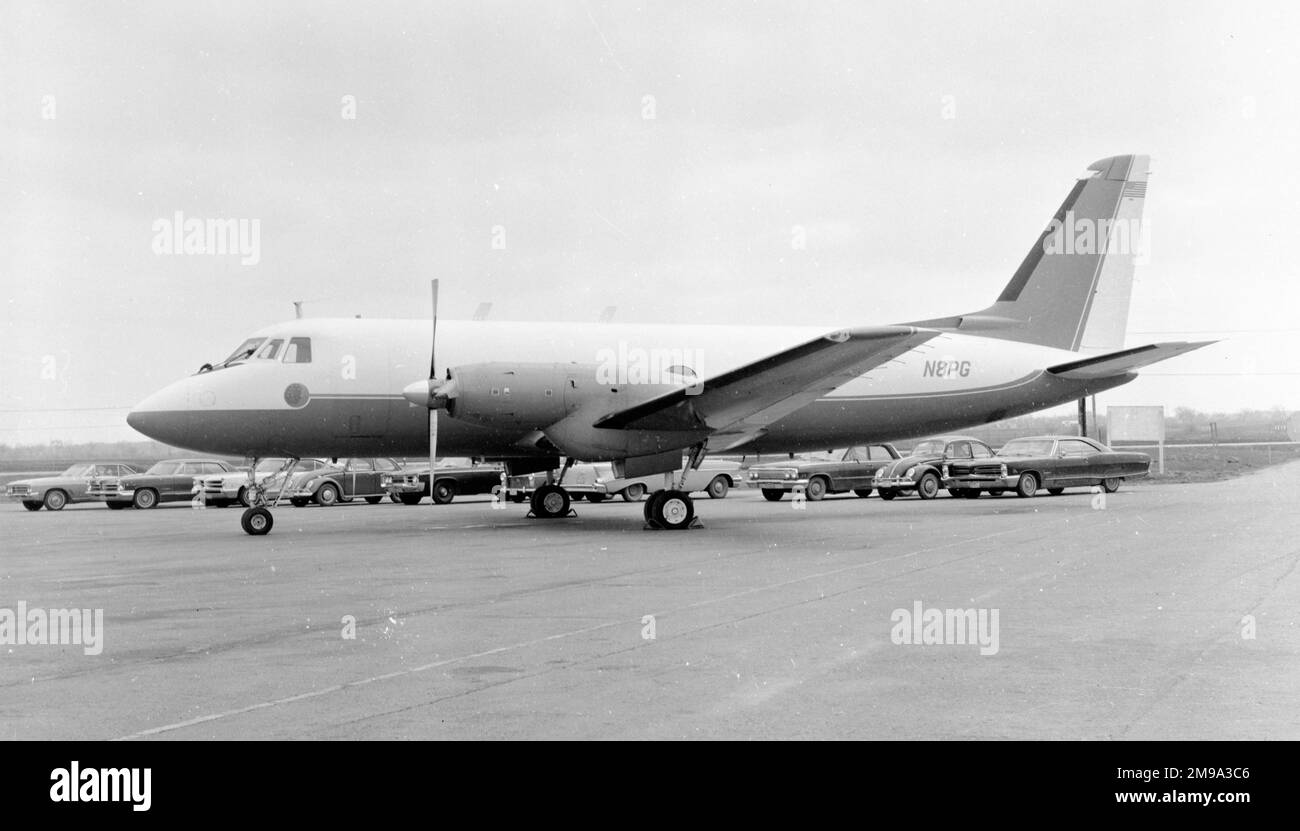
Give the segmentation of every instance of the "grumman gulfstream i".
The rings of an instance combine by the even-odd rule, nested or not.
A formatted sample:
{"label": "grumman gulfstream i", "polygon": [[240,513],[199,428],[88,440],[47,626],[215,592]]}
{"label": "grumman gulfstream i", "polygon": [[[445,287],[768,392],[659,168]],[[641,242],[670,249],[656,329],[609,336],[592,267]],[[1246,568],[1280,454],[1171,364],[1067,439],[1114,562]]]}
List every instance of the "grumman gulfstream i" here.
{"label": "grumman gulfstream i", "polygon": [[[298,319],[266,328],[246,340],[231,356],[146,398],[128,416],[128,424],[155,440],[197,451],[253,457],[390,456],[443,453],[502,461],[511,475],[557,468],[561,461],[612,461],[619,477],[664,474],[664,485],[646,504],[646,519],[654,528],[689,528],[695,508],[679,481],[709,453],[784,453],[891,441],[956,430],[1059,405],[1127,383],[1140,367],[1204,346],[1206,342],[1155,343],[1126,348],[1124,342],[1148,169],[1147,156],[1125,155],[1099,160],[1079,179],[994,303],[978,311],[920,321],[841,328],[438,321],[435,284],[433,320]],[[568,516],[569,499],[560,479],[534,492],[531,508],[536,517]],[[252,535],[269,532],[273,518],[263,505],[246,510],[242,526]],[[630,360],[642,362],[638,370],[616,365]]]}

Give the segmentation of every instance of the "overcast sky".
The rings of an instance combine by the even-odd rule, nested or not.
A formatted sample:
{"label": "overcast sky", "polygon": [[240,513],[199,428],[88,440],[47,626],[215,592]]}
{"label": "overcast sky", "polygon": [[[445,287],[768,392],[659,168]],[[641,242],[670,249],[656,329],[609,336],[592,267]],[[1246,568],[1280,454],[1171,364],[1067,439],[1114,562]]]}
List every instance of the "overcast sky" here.
{"label": "overcast sky", "polygon": [[[1128,343],[1222,337],[1226,342],[1153,368],[1140,380],[1100,398],[1101,404],[1158,403],[1212,410],[1300,406],[1295,343],[1299,292],[1288,244],[1298,223],[1297,5],[1170,2],[1010,3],[481,3],[50,2],[0,3],[0,277],[3,281],[0,443],[132,438],[122,408],[233,349],[248,332],[293,315],[292,300],[304,300],[308,316],[417,317],[427,315],[429,278],[442,278],[443,315],[465,317],[490,300],[493,319],[592,320],[613,304],[619,320],[826,324],[896,322],[982,308],[995,298],[1079,173],[1093,160],[1121,153],[1150,153],[1151,261],[1138,269]],[[175,215],[259,220],[261,257],[156,255],[153,223]],[[806,248],[792,248],[793,227],[805,229]]]}

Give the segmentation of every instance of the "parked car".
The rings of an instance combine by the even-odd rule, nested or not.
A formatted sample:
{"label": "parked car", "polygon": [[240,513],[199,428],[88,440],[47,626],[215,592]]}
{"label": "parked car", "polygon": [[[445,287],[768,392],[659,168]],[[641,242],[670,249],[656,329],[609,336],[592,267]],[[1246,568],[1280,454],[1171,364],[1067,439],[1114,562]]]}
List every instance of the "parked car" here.
{"label": "parked car", "polygon": [[760,464],[749,468],[748,487],[761,489],[764,498],[770,501],[780,501],[786,493],[802,491],[808,501],[818,501],[828,494],[851,492],[865,498],[871,494],[875,472],[889,462],[901,458],[899,453],[892,444],[876,444],[846,448],[839,456],[838,460],[793,460]]}
{"label": "parked car", "polygon": [[348,458],[338,460],[316,470],[295,474],[284,490],[293,505],[300,507],[313,503],[326,507],[360,498],[371,504],[376,504],[389,495],[382,485],[383,476],[398,473],[401,469],[400,465],[392,458]]}
{"label": "parked car", "polygon": [[941,467],[944,461],[991,459],[994,453],[985,442],[966,436],[944,436],[921,441],[904,457],[882,466],[876,473],[872,481],[881,498],[889,500],[903,493],[913,491],[923,499],[934,499],[941,489],[943,477]]}
{"label": "parked car", "polygon": [[944,464],[945,485],[970,498],[976,498],[984,491],[997,494],[1013,489],[1019,497],[1032,497],[1042,487],[1053,495],[1059,495],[1068,487],[1089,487],[1100,485],[1108,494],[1117,491],[1124,479],[1146,476],[1152,459],[1147,454],[1130,451],[1116,451],[1090,438],[1074,436],[1038,436],[1011,440],[991,459],[950,460]]}
{"label": "parked car", "polygon": [[[493,464],[474,464],[471,459],[457,460],[439,460],[434,470],[432,493],[432,501],[437,504],[449,504],[458,495],[477,495],[494,493],[501,483],[502,466]],[[386,474],[381,478],[381,487],[389,494],[405,505],[417,505],[431,492],[428,465],[414,465],[397,472]]]}
{"label": "parked car", "polygon": [[[238,503],[248,507],[252,505],[248,495],[249,476],[247,470],[237,470],[231,473],[209,475],[202,478],[201,487],[204,498],[210,504],[225,505]],[[259,460],[254,471],[256,481],[263,486],[265,497],[272,500],[277,496],[292,460],[287,458],[267,458]],[[323,459],[299,459],[293,468],[294,474],[318,470],[328,465]]]}
{"label": "parked car", "polygon": [[131,505],[138,509],[151,509],[164,502],[189,501],[199,492],[199,477],[235,472],[235,468],[226,462],[213,459],[175,459],[157,462],[145,472],[117,477],[95,477],[88,487],[88,494],[91,498],[106,502],[110,508],[122,508]]}
{"label": "parked car", "polygon": [[[20,501],[27,510],[37,511],[44,507],[50,511],[59,511],[68,504],[94,501],[88,492],[91,482],[97,478],[117,477],[138,473],[138,468],[129,464],[112,462],[111,463],[76,463],[57,475],[11,481],[6,487],[6,497],[15,501]],[[125,505],[110,505],[110,507],[125,507]]]}

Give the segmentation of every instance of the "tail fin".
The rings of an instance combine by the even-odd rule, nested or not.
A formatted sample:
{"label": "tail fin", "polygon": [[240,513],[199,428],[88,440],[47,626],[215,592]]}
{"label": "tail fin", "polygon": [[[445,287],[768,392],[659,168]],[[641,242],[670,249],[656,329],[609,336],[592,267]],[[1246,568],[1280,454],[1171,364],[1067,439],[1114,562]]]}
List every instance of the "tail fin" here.
{"label": "tail fin", "polygon": [[1124,346],[1136,255],[1142,242],[1141,220],[1147,183],[1149,156],[1125,155],[1103,159],[1090,165],[1086,174],[1078,181],[992,307],[964,315],[910,323],[915,326],[948,329],[1077,351],[1095,352],[1117,350]]}

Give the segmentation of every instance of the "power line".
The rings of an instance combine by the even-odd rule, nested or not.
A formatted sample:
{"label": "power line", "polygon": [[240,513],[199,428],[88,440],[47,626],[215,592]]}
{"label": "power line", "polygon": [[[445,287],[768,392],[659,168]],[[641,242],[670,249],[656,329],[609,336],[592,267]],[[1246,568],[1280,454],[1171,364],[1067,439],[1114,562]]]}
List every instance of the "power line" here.
{"label": "power line", "polygon": [[133,406],[118,406],[116,407],[86,407],[64,408],[29,408],[7,409],[0,409],[0,413],[33,413],[56,412],[80,412],[105,411],[132,410]]}

